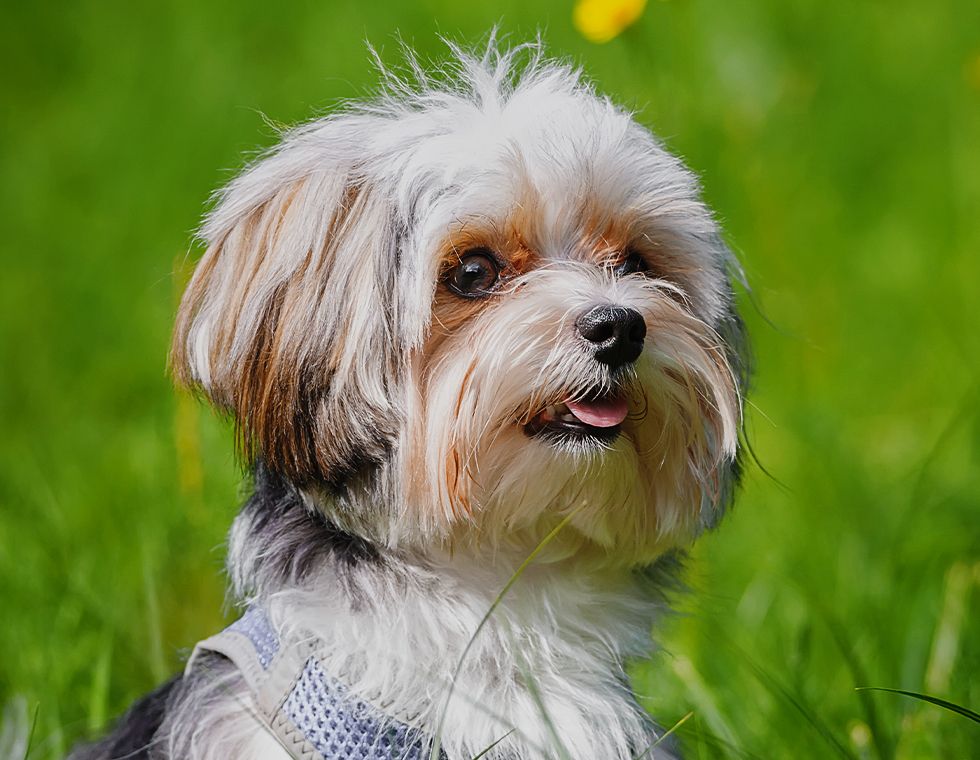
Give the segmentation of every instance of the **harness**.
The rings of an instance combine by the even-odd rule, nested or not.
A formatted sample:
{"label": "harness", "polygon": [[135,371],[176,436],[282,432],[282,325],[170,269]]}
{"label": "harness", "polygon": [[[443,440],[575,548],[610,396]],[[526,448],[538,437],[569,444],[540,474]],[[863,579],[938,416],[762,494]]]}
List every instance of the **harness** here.
{"label": "harness", "polygon": [[420,730],[388,714],[381,708],[352,695],[346,685],[326,671],[317,655],[321,642],[312,639],[283,646],[262,608],[252,607],[238,620],[223,631],[198,643],[189,659],[185,672],[189,674],[199,665],[202,654],[210,652],[224,656],[236,666],[251,690],[261,717],[294,760],[427,760],[429,741]]}

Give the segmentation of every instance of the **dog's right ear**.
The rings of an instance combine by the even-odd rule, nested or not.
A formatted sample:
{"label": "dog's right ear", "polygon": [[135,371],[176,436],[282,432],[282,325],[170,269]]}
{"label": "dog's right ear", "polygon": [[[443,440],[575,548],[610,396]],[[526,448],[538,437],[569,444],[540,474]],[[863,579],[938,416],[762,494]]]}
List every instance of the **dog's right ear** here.
{"label": "dog's right ear", "polygon": [[200,234],[207,248],[187,288],[178,311],[170,361],[177,381],[202,391],[216,406],[235,415],[240,449],[248,462],[260,455],[268,466],[296,483],[317,482],[338,487],[364,467],[387,456],[396,434],[397,415],[386,389],[393,388],[398,370],[395,325],[399,235],[389,205],[358,164],[372,119],[348,114],[315,122],[286,135],[281,144],[223,189]]}

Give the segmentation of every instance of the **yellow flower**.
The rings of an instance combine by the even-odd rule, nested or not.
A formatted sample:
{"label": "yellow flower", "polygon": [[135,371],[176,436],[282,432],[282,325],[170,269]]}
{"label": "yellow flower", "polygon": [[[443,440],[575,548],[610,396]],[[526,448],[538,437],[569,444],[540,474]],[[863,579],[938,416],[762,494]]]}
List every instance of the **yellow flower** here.
{"label": "yellow flower", "polygon": [[646,5],[646,0],[578,0],[573,10],[573,23],[580,33],[589,40],[596,43],[605,43],[617,36],[626,28],[638,20]]}

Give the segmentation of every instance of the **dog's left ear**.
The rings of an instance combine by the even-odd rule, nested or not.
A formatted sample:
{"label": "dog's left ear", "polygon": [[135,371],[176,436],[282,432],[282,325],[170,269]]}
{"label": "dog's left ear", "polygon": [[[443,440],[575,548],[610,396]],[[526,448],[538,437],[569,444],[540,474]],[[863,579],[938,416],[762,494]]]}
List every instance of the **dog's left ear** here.
{"label": "dog's left ear", "polygon": [[397,431],[397,413],[392,401],[399,371],[396,328],[399,233],[388,203],[355,158],[364,155],[365,136],[372,127],[369,117],[343,116],[321,120],[286,135],[281,145],[238,177],[221,193],[200,234],[208,247],[185,293],[177,315],[170,362],[178,382],[201,390],[217,407],[235,415],[240,448],[248,462],[260,456],[268,467],[298,484],[342,485],[351,475],[387,456]]}

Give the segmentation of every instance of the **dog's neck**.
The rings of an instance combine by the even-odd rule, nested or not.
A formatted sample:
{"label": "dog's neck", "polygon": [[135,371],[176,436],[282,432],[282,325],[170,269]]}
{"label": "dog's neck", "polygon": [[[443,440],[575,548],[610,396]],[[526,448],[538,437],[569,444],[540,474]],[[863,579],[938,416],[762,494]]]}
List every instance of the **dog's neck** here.
{"label": "dog's neck", "polygon": [[[629,692],[623,662],[650,653],[650,624],[663,606],[663,584],[631,571],[597,572],[594,565],[569,558],[558,562],[530,564],[515,580],[515,572],[524,558],[517,553],[495,552],[491,558],[469,551],[389,552],[340,530],[305,504],[296,491],[260,470],[254,493],[232,530],[230,563],[238,594],[265,607],[283,640],[316,637],[323,643],[324,665],[356,694],[386,706],[392,715],[411,715],[431,733],[441,726],[441,741],[453,756],[474,756],[509,731],[516,729],[505,745],[520,756],[629,757],[652,742],[652,727]],[[665,580],[669,569],[657,568]]]}

